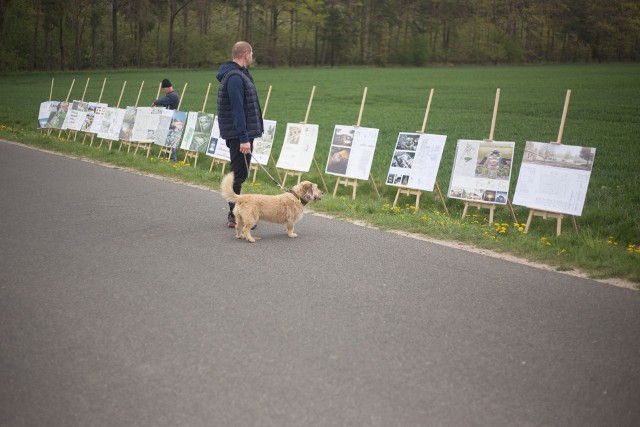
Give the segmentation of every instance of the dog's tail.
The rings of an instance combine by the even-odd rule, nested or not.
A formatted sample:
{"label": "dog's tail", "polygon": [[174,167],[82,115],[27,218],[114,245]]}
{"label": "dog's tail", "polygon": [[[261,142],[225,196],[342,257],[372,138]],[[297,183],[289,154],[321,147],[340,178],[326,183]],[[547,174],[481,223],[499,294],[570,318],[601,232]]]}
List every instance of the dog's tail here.
{"label": "dog's tail", "polygon": [[224,196],[231,202],[236,202],[237,194],[233,190],[234,173],[232,172],[226,175],[225,175],[221,182],[221,190]]}

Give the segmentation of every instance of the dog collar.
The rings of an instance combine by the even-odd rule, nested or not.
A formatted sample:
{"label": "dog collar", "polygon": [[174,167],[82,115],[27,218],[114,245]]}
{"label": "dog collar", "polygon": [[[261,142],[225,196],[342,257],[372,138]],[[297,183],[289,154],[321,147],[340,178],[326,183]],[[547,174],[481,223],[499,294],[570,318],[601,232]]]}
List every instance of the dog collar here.
{"label": "dog collar", "polygon": [[288,192],[294,196],[304,207],[307,203],[308,202],[304,200],[297,196],[297,195],[293,190]]}

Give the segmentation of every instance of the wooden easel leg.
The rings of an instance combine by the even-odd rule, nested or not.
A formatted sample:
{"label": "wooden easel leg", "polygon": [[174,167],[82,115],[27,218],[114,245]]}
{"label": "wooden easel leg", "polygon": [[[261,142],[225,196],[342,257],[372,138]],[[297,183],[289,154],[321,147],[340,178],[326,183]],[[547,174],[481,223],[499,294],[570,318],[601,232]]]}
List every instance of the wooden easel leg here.
{"label": "wooden easel leg", "polygon": [[356,193],[358,182],[357,180],[354,180],[352,184],[353,188],[352,196],[352,200],[355,200],[356,196]]}
{"label": "wooden easel leg", "polygon": [[469,205],[467,201],[466,203],[465,201],[463,211],[461,219],[462,219],[463,221],[466,216]]}
{"label": "wooden easel leg", "polygon": [[571,218],[573,228],[575,233],[578,234],[578,229],[575,217],[574,216],[570,216]]}
{"label": "wooden easel leg", "polygon": [[[313,160],[319,175],[325,189],[325,192],[328,193],[328,189],[322,173],[318,165],[316,160],[315,159],[315,155],[313,159]],[[283,185],[284,187],[284,184]]]}
{"label": "wooden easel leg", "polygon": [[446,214],[449,215],[449,211],[448,210],[444,199],[439,186],[437,182],[435,182],[435,187],[437,191],[438,196],[444,209]]}
{"label": "wooden easel leg", "polygon": [[419,210],[419,206],[420,202],[421,193],[419,190],[416,195],[416,200],[415,211],[417,211]]}
{"label": "wooden easel leg", "polygon": [[371,173],[370,173],[369,177],[371,180],[371,181],[373,184],[374,189],[377,195],[378,199],[380,199],[380,194],[378,190],[377,186],[373,177]]}
{"label": "wooden easel leg", "polygon": [[333,197],[336,197],[338,187],[340,183],[340,178],[338,178],[338,179],[335,186],[333,194]]}
{"label": "wooden easel leg", "polygon": [[215,159],[212,159],[211,165],[209,171],[209,173],[211,173],[213,168],[214,162],[215,164]]}
{"label": "wooden easel leg", "polygon": [[560,236],[561,232],[562,222],[562,215],[559,215],[557,218],[556,235],[559,236]]}
{"label": "wooden easel leg", "polygon": [[529,228],[531,223],[534,212],[534,211],[535,210],[531,209],[527,220],[525,229],[525,233],[528,233]]}
{"label": "wooden easel leg", "polygon": [[401,188],[398,188],[392,207],[396,207],[398,199],[399,199],[399,195],[401,194]]}
{"label": "wooden easel leg", "polygon": [[300,172],[298,172],[297,177],[297,184],[300,184],[301,180],[302,173]]}
{"label": "wooden easel leg", "polygon": [[194,167],[196,167],[199,156],[199,152],[197,152],[195,156]]}
{"label": "wooden easel leg", "polygon": [[515,212],[511,203],[509,200],[510,199],[507,199],[507,203],[508,209],[509,209],[513,219],[514,223],[518,223],[515,213]]}
{"label": "wooden easel leg", "polygon": [[493,220],[494,216],[495,205],[492,205],[489,209],[490,213],[489,220],[489,225],[491,225],[493,224]]}

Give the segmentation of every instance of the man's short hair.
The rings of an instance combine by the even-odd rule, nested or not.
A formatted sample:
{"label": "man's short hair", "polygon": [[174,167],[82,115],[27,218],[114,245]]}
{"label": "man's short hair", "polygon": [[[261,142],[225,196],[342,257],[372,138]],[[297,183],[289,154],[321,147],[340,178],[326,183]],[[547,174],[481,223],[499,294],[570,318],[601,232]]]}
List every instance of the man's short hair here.
{"label": "man's short hair", "polygon": [[247,52],[251,52],[252,48],[250,44],[244,41],[239,41],[234,44],[234,45],[232,49],[232,57],[234,58],[238,58],[242,56]]}

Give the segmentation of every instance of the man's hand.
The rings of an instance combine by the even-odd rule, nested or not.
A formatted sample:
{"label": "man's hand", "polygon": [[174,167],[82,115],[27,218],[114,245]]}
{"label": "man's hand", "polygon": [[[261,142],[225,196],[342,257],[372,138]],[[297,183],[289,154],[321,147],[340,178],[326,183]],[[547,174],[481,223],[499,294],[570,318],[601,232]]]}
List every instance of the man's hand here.
{"label": "man's hand", "polygon": [[250,142],[240,143],[240,152],[243,154],[247,154],[251,153],[251,146]]}

